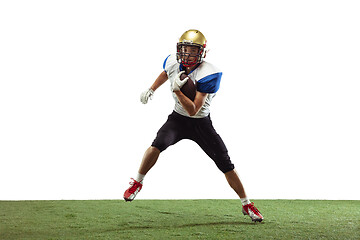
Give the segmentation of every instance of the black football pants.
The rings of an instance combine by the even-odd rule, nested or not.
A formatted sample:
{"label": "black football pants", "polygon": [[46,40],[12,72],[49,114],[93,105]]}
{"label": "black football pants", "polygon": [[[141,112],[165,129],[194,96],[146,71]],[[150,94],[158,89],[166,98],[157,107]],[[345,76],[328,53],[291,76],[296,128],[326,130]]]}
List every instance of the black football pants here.
{"label": "black football pants", "polygon": [[169,116],[166,122],[159,130],[155,139],[152,144],[152,146],[158,148],[162,153],[165,149],[183,139],[190,139],[197,143],[203,150],[215,163],[220,170],[225,173],[234,169],[234,166],[231,161],[226,147],[220,136],[216,132],[212,124],[212,122],[209,116],[202,118],[192,118],[181,115],[173,111]]}

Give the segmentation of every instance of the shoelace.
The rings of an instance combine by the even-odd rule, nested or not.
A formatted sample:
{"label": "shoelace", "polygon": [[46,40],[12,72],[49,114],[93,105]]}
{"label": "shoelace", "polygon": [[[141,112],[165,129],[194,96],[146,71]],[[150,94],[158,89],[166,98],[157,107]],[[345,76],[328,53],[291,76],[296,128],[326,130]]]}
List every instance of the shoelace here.
{"label": "shoelace", "polygon": [[141,190],[142,187],[140,182],[138,182],[132,178],[131,179],[132,181],[128,184],[132,185],[129,190],[130,193],[134,193],[139,186]]}
{"label": "shoelace", "polygon": [[254,213],[258,213],[261,214],[258,209],[253,205],[255,204],[251,204],[249,207]]}

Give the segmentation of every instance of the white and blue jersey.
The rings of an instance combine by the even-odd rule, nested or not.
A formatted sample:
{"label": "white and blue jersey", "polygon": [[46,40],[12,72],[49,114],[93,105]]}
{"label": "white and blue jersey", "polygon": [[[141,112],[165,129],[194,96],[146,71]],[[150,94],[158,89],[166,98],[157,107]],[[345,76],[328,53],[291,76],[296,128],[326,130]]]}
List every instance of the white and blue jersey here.
{"label": "white and blue jersey", "polygon": [[[174,111],[184,116],[195,118],[203,118],[209,115],[210,111],[210,107],[211,101],[216,94],[219,89],[222,75],[222,72],[213,65],[205,61],[204,61],[199,65],[188,75],[193,82],[197,81],[197,91],[205,93],[208,93],[207,97],[204,104],[197,114],[193,116],[189,116],[186,110],[184,109],[176,96],[176,94],[172,92],[175,103]],[[176,55],[169,55],[165,60],[163,66],[164,71],[166,72],[170,81],[170,86],[171,86],[179,72],[184,70],[182,65],[178,63],[176,59]]]}

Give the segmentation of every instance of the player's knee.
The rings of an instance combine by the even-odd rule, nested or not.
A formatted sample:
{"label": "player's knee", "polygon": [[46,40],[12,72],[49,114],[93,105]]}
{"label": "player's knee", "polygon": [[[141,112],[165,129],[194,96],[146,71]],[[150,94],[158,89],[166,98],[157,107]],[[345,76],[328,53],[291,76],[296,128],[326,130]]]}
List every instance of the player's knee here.
{"label": "player's knee", "polygon": [[167,145],[164,141],[154,141],[151,146],[152,147],[150,147],[152,151],[158,151],[160,153],[165,150],[168,146]]}
{"label": "player's knee", "polygon": [[225,175],[225,173],[230,171],[234,169],[235,168],[233,163],[231,162],[230,158],[227,153],[226,154],[222,154],[216,157],[214,160],[215,163],[221,172],[222,171]]}
{"label": "player's knee", "polygon": [[152,153],[156,154],[160,154],[161,151],[156,147],[154,146],[150,146],[149,151]]}
{"label": "player's knee", "polygon": [[178,141],[173,134],[164,134],[164,132],[159,131],[160,135],[159,133],[156,138],[153,142],[151,146],[156,148],[161,152],[165,150],[170,146],[174,144]]}
{"label": "player's knee", "polygon": [[230,164],[218,165],[218,167],[220,170],[221,171],[225,174],[226,173],[233,170],[234,168],[234,166],[231,162]]}

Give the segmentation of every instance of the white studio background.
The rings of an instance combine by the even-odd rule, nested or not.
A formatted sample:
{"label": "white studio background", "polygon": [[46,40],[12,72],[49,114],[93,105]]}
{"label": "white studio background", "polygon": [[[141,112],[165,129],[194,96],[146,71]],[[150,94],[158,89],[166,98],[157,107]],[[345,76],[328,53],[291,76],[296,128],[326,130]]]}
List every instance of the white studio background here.
{"label": "white studio background", "polygon": [[[144,152],[173,109],[173,100],[167,82],[156,92],[153,100],[146,105],[140,103],[139,94],[149,87],[162,70],[163,59],[175,51],[176,42],[182,33],[191,28],[200,29],[207,38],[210,51],[206,59],[224,70],[220,89],[212,104],[212,119],[215,127],[223,139],[250,198],[273,199],[360,199],[358,165],[360,158],[360,3],[356,1],[309,1],[78,1],[0,1],[0,200],[83,199],[121,199],[131,177],[135,176]],[[137,199],[168,199],[237,198],[220,171],[195,143],[184,140],[162,153],[156,165],[145,178],[145,185]]]}

